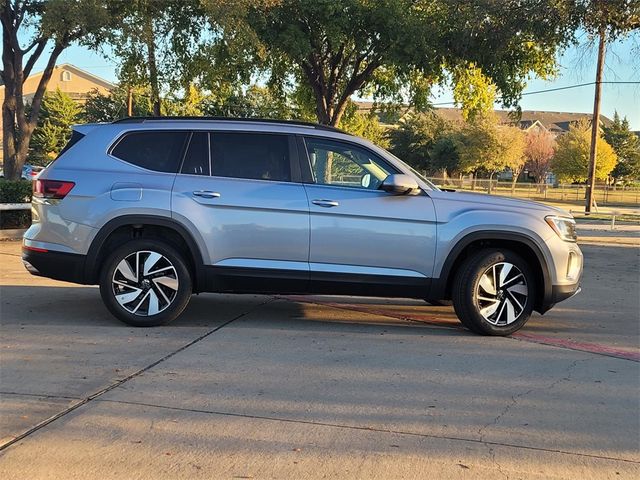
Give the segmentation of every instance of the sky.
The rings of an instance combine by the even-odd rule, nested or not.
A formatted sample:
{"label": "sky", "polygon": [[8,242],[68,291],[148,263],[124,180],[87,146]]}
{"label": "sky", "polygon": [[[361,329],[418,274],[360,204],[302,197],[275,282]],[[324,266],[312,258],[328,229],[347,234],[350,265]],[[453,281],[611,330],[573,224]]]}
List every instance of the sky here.
{"label": "sky", "polygon": [[[592,82],[595,80],[597,53],[597,46],[588,47],[586,38],[582,38],[580,46],[568,48],[559,58],[559,73],[556,79],[548,81],[535,78],[530,81],[524,93]],[[593,109],[594,85],[571,89],[523,96],[520,104],[523,110],[556,111],[591,113]],[[636,32],[635,36],[610,44],[605,59],[604,81],[631,81],[640,82],[640,33]],[[640,130],[640,83],[623,85],[603,84],[601,114],[612,118],[615,111],[628,118],[632,130]],[[61,54],[58,63],[70,63],[112,82],[116,81],[116,62],[112,59],[106,59],[101,55],[79,46],[73,46]],[[453,101],[450,89],[434,91],[432,100],[434,104]],[[45,64],[41,60],[33,71],[40,71]]]}

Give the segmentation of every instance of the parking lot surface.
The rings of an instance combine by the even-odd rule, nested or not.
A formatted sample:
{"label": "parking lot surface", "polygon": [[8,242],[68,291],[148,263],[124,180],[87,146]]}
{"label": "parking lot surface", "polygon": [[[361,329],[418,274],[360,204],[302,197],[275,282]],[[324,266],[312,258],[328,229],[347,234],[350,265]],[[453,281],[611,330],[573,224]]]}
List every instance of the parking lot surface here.
{"label": "parking lot surface", "polygon": [[20,263],[20,242],[0,242],[0,315],[1,321],[0,380],[0,479],[79,478],[152,479],[197,478],[640,478],[640,249],[631,245],[583,245],[586,265],[582,293],[542,316],[536,314],[521,332],[511,338],[480,337],[461,329],[450,307],[434,307],[418,301],[340,298],[202,295],[193,298],[183,317],[167,327],[139,330],[119,323],[108,314],[96,289],[29,276]]}

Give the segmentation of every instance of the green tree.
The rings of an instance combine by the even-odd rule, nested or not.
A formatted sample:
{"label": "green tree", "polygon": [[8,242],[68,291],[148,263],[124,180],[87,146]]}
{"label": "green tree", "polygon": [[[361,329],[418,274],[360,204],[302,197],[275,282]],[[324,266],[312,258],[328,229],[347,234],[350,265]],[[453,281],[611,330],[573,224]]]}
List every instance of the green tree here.
{"label": "green tree", "polygon": [[339,126],[344,130],[350,133],[367,139],[379,146],[385,148],[389,147],[389,141],[386,129],[381,125],[377,114],[373,110],[368,113],[357,112],[357,105],[351,101],[351,106],[347,108]]}
{"label": "green tree", "polygon": [[455,128],[449,132],[444,134],[434,143],[430,152],[430,156],[432,163],[433,171],[442,171],[444,179],[448,176],[453,176],[460,173],[460,158],[456,141],[458,133]]}
{"label": "green tree", "polygon": [[613,41],[619,38],[627,36],[631,32],[640,28],[640,2],[637,0],[577,0],[576,3],[577,10],[581,16],[581,27],[594,37],[603,33],[608,41]]}
{"label": "green tree", "polygon": [[[558,138],[556,142],[556,151],[551,164],[552,170],[561,182],[583,182],[587,180],[588,174],[589,156],[591,140],[590,127],[588,122],[581,121],[571,126],[569,131]],[[614,168],[616,164],[617,158],[613,149],[603,138],[598,137],[595,177],[600,180],[605,180]]]}
{"label": "green tree", "polygon": [[290,119],[295,117],[294,110],[288,99],[269,86],[250,85],[249,87],[223,91],[218,90],[215,95],[209,95],[204,101],[203,109],[207,115],[249,118],[271,118]]}
{"label": "green tree", "polygon": [[476,177],[481,170],[490,173],[490,181],[494,174],[505,169],[507,165],[502,155],[504,151],[504,144],[501,139],[495,114],[491,113],[474,117],[472,121],[466,122],[456,136],[455,143],[459,158],[459,169],[461,173],[472,174]]}
{"label": "green tree", "polygon": [[196,75],[196,65],[200,58],[200,49],[205,21],[200,1],[195,0],[111,0],[108,4],[111,14],[119,19],[117,26],[110,31],[109,42],[112,47],[112,52],[119,64],[118,78],[127,85],[149,88],[153,114],[157,116],[162,115],[162,89],[171,86],[171,90],[181,87],[189,94],[189,86]]}
{"label": "green tree", "polygon": [[[121,84],[106,95],[96,91],[90,92],[84,106],[83,120],[90,123],[97,122],[111,122],[126,117],[127,113],[128,90],[127,86]],[[140,87],[134,87],[132,90],[132,96],[133,116],[149,116],[153,115],[153,107],[150,92],[148,88]]]}
{"label": "green tree", "polygon": [[71,126],[81,121],[82,107],[68,95],[57,89],[52,93],[46,93],[43,100],[38,126],[34,131],[31,144],[32,148],[30,158],[34,164],[45,165],[55,158],[70,139],[72,133]]}
{"label": "green tree", "polygon": [[[2,69],[0,73],[4,86],[4,97],[2,105],[4,175],[9,179],[18,179],[30,148],[31,139],[38,122],[44,95],[55,65],[61,53],[73,43],[77,41],[89,42],[98,41],[101,32],[112,20],[103,1],[97,0],[24,0],[20,1],[0,0],[0,21],[2,25]],[[38,61],[44,62],[44,68],[29,107],[24,103],[23,86]],[[18,37],[28,37],[27,45],[22,46]]]}
{"label": "green tree", "polygon": [[485,108],[488,84],[495,89],[504,105],[515,105],[531,73],[546,77],[555,72],[555,52],[570,40],[578,18],[574,9],[566,2],[551,0],[497,2],[493,0],[466,2],[450,0],[381,0],[374,2],[359,0],[230,0],[207,0],[206,5],[213,23],[222,22],[222,42],[231,43],[239,39],[260,70],[269,74],[272,83],[283,84],[292,81],[307,84],[312,93],[317,120],[322,124],[339,125],[352,94],[362,92],[382,101],[405,100],[424,109],[432,85],[445,82],[450,78],[469,87],[458,91],[457,98],[472,106],[469,111]]}
{"label": "green tree", "polygon": [[640,178],[640,138],[630,130],[629,123],[626,117],[622,120],[616,111],[611,125],[603,127],[603,139],[612,146],[617,156],[617,163],[611,174],[616,180],[623,179],[627,179],[634,180]]}
{"label": "green tree", "polygon": [[443,164],[434,165],[433,150],[437,142],[453,130],[452,124],[433,111],[410,115],[401,122],[398,128],[390,131],[391,152],[418,170],[432,173],[436,170],[446,168]]}

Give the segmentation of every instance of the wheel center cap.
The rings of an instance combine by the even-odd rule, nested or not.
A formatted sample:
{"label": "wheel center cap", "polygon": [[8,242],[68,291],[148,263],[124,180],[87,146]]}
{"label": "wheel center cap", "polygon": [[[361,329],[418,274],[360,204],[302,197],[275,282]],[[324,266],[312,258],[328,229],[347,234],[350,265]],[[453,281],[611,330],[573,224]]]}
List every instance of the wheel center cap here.
{"label": "wheel center cap", "polygon": [[505,294],[503,290],[500,290],[497,295],[497,297],[499,300],[503,300],[505,296]]}
{"label": "wheel center cap", "polygon": [[142,282],[142,287],[145,288],[150,288],[151,286],[151,284],[149,280],[148,279],[144,279]]}

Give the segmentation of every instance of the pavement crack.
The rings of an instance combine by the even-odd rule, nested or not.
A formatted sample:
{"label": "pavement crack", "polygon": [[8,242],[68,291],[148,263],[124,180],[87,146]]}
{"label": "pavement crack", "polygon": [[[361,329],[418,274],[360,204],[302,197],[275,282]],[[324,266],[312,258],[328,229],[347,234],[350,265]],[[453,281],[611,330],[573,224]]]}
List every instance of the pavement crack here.
{"label": "pavement crack", "polygon": [[353,425],[320,421],[295,419],[254,414],[211,410],[163,405],[143,402],[107,399],[98,399],[99,402],[120,404],[154,408],[183,412],[251,419],[334,428],[401,435],[416,437],[465,442],[476,444],[480,443],[493,447],[503,447],[581,457],[617,461],[640,465],[640,461],[622,458],[556,449],[507,443],[487,440],[481,441],[476,438],[472,438],[414,432],[366,426]]}
{"label": "pavement crack", "polygon": [[574,370],[579,362],[584,362],[592,360],[594,358],[586,358],[572,361],[567,367],[563,376],[555,380],[545,387],[531,388],[517,394],[511,395],[511,402],[505,406],[497,416],[490,422],[479,428],[477,432],[480,442],[484,444],[487,449],[492,461],[495,465],[498,471],[507,479],[509,478],[508,474],[504,472],[496,459],[493,443],[485,441],[485,430],[498,424],[501,420],[513,407],[517,405],[520,399],[529,395],[535,391],[542,390],[550,390],[564,382],[570,381]]}
{"label": "pavement crack", "polygon": [[0,391],[0,395],[22,396],[29,397],[34,397],[44,399],[51,399],[80,400],[82,397],[74,396],[59,395],[49,394],[44,394],[24,392],[6,391]]}
{"label": "pavement crack", "polygon": [[0,452],[29,436],[41,429],[110,391],[135,378],[203,340],[213,334],[237,320],[246,316],[260,308],[276,300],[273,298],[272,298],[255,306],[208,331],[179,348],[167,354],[150,364],[115,382],[81,399],[67,408],[56,414],[44,420],[22,433],[0,445]]}

